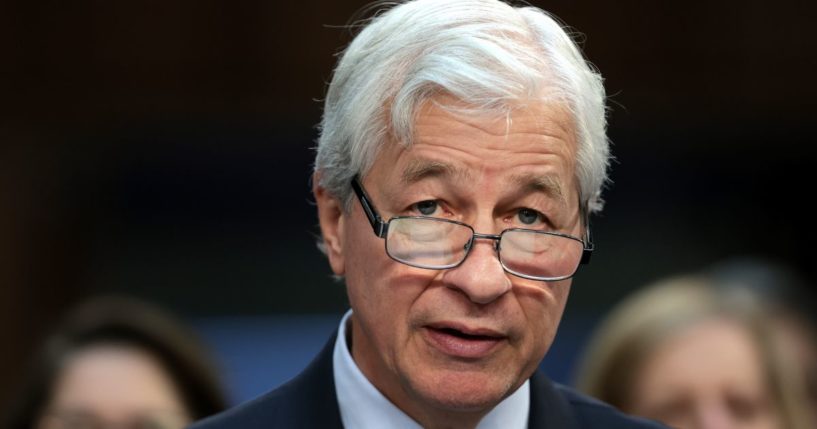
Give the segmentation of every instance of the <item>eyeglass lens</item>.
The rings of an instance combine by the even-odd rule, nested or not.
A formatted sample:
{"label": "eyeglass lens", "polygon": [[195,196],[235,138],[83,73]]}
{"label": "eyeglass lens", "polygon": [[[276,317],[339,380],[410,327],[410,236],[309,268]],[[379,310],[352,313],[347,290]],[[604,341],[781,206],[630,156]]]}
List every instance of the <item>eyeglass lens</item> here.
{"label": "eyeglass lens", "polygon": [[431,219],[417,218],[394,218],[389,225],[389,231],[386,239],[387,253],[393,258],[410,265],[429,268],[445,268],[457,265],[464,259],[467,251],[466,247],[472,236],[473,231],[464,225]]}
{"label": "eyeglass lens", "polygon": [[520,230],[510,230],[503,233],[500,245],[500,257],[504,266],[512,273],[541,278],[558,278],[574,274],[580,262],[583,250],[583,242],[567,237]]}

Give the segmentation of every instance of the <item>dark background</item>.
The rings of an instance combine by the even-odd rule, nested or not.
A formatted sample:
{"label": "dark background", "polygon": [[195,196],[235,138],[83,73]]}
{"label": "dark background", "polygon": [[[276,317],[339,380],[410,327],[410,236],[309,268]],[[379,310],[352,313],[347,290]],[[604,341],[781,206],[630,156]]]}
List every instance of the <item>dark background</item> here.
{"label": "dark background", "polygon": [[[0,341],[0,404],[5,403],[37,343],[67,307],[84,297],[101,292],[127,292],[159,303],[191,321],[231,315],[339,313],[346,305],[342,286],[330,280],[328,267],[314,245],[316,217],[310,202],[309,174],[322,97],[338,50],[350,40],[350,31],[340,28],[366,1],[114,2],[3,0],[0,4]],[[817,118],[815,2],[777,1],[662,2],[533,0],[584,34],[583,46],[590,60],[603,72],[610,97],[610,133],[616,158],[604,213],[593,220],[598,251],[575,280],[565,323],[600,314],[631,290],[665,275],[702,268],[737,255],[759,256],[792,266],[813,286],[817,277],[813,244],[815,141]]]}

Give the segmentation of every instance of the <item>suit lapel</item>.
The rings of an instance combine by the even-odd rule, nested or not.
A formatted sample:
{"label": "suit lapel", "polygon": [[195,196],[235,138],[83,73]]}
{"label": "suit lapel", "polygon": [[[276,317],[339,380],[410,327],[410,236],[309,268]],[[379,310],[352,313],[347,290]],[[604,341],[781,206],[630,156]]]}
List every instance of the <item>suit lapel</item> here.
{"label": "suit lapel", "polygon": [[530,379],[530,404],[529,421],[528,425],[529,429],[571,429],[578,428],[578,424],[576,420],[569,404],[566,400],[556,389],[552,382],[538,369]]}
{"label": "suit lapel", "polygon": [[333,352],[336,336],[335,332],[317,356],[302,373],[281,388],[283,391],[281,397],[288,399],[284,407],[290,407],[291,413],[286,413],[294,417],[290,422],[275,422],[280,427],[343,429],[340,414],[335,388],[333,370]]}

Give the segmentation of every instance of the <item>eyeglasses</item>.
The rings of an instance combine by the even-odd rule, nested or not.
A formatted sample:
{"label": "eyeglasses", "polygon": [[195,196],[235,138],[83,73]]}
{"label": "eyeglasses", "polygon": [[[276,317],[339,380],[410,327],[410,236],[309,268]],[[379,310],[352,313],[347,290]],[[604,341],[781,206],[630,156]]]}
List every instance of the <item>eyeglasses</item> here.
{"label": "eyeglasses", "polygon": [[395,216],[384,223],[358,179],[353,177],[351,184],[376,235],[385,239],[386,254],[395,261],[414,267],[438,270],[453,268],[463,263],[477,239],[492,240],[500,262],[506,272],[522,278],[543,281],[557,281],[573,277],[579,265],[588,263],[593,249],[589,239],[589,226],[586,241],[567,234],[520,228],[505,229],[499,234],[484,234],[475,232],[471,226],[458,221],[424,216]]}

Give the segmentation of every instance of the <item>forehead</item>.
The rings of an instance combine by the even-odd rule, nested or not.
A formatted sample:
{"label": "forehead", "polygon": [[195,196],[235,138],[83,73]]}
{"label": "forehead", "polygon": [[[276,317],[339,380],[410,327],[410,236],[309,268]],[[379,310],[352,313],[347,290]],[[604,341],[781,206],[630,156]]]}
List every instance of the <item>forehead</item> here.
{"label": "forehead", "polygon": [[417,114],[413,142],[389,142],[382,148],[370,173],[406,185],[431,177],[453,182],[476,183],[481,180],[498,181],[547,189],[563,197],[573,191],[576,147],[575,128],[571,113],[560,104],[539,102],[521,103],[504,113],[476,113],[451,98],[437,98],[425,103]]}
{"label": "forehead", "polygon": [[[540,133],[544,135],[565,133],[572,134],[574,130],[574,122],[569,108],[555,97],[547,97],[510,102],[506,106],[493,109],[482,109],[459,100],[449,95],[440,95],[431,98],[422,103],[418,111],[415,121],[417,127],[433,124],[435,121],[456,122],[469,127],[474,127],[490,135],[501,136],[511,133],[528,132]],[[416,134],[422,134],[418,128]]]}
{"label": "forehead", "polygon": [[727,385],[738,386],[748,389],[760,389],[763,385],[763,364],[759,351],[750,331],[739,322],[726,318],[714,318],[701,321],[669,337],[649,357],[643,371],[643,384],[658,390],[672,391],[671,387],[677,390],[692,389],[703,391],[719,389]]}
{"label": "forehead", "polygon": [[83,409],[96,412],[102,415],[116,418],[148,410],[164,410],[179,411],[181,406],[176,394],[175,387],[159,361],[148,352],[133,346],[118,344],[97,344],[78,350],[66,359],[63,370],[55,384],[55,392],[52,405],[58,409]]}

